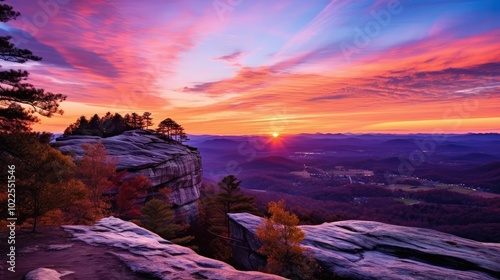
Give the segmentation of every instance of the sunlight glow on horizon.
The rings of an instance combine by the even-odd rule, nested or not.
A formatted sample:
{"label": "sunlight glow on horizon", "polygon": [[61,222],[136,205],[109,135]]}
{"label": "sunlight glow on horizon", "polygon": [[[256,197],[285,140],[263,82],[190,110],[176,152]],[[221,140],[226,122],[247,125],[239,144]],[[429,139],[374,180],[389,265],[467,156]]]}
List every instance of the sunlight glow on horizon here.
{"label": "sunlight glow on horizon", "polygon": [[309,2],[297,0],[257,1],[240,1],[222,14],[215,9],[210,1],[168,1],[154,0],[146,2],[109,0],[72,1],[58,5],[58,11],[49,17],[44,26],[33,28],[27,25],[43,8],[29,0],[5,0],[22,16],[0,26],[1,36],[12,35],[17,46],[29,49],[44,59],[40,62],[18,65],[5,63],[1,65],[28,70],[31,74],[28,82],[48,91],[68,95],[67,101],[60,103],[65,115],[50,118],[40,117],[41,123],[34,126],[34,130],[60,133],[80,116],[104,115],[108,111],[114,113],[151,112],[155,124],[168,117],[183,125],[188,134],[249,135],[289,134],[308,133],[430,133],[441,130],[445,133],[500,132],[500,20],[500,2],[493,0],[480,0],[473,2],[422,0],[418,1],[370,1],[324,0]]}

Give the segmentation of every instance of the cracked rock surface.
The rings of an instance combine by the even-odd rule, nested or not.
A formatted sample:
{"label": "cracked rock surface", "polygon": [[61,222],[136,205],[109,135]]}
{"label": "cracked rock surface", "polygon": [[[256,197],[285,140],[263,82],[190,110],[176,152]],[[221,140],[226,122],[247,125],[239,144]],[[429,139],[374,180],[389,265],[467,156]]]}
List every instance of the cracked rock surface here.
{"label": "cracked rock surface", "polygon": [[[500,279],[500,244],[479,242],[428,229],[398,226],[378,222],[350,220],[310,226],[299,226],[305,232],[306,237],[302,244],[312,252],[319,263],[327,270],[341,277],[360,279]],[[229,215],[231,222],[231,237],[237,239],[238,246],[233,246],[241,260],[240,264],[247,268],[262,265],[262,258],[254,252],[261,246],[255,239],[256,227],[262,223],[262,218],[246,213],[234,213]]]}
{"label": "cracked rock surface", "polygon": [[[116,136],[105,138],[94,136],[72,136],[60,137],[51,145],[64,153],[71,154],[78,158],[85,155],[82,145],[86,143],[94,143],[101,141],[111,157],[117,160],[117,171],[127,170],[129,176],[143,175],[150,179],[154,190],[165,188],[171,189],[171,201],[176,207],[176,211],[190,220],[197,215],[198,211],[196,202],[200,195],[199,190],[202,178],[202,168],[201,157],[198,151],[194,148],[180,144],[174,141],[165,141],[144,130],[132,130]],[[148,195],[154,195],[156,191],[151,191]]]}

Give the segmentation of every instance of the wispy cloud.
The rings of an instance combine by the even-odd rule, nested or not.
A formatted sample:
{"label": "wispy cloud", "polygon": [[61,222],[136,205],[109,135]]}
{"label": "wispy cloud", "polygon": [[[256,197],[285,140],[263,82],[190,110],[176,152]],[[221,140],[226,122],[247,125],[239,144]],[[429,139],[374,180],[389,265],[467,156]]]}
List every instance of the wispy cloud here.
{"label": "wispy cloud", "polygon": [[222,56],[217,58],[214,58],[214,60],[218,60],[228,62],[233,63],[237,61],[237,59],[241,57],[242,53],[241,51],[236,51],[232,53],[231,54]]}
{"label": "wispy cloud", "polygon": [[390,22],[386,24],[348,59],[340,46],[343,42],[355,46],[359,36],[369,36],[366,28],[378,23],[374,14],[386,11],[389,1],[370,1],[324,0],[317,1],[279,0],[271,2],[245,1],[235,7],[222,22],[210,1],[170,1],[154,0],[146,2],[109,0],[67,1],[51,11],[43,7],[43,1],[17,0],[9,3],[23,14],[19,19],[0,26],[0,35],[12,34],[22,48],[28,48],[44,58],[42,62],[20,66],[31,71],[30,82],[54,92],[68,94],[67,117],[44,119],[49,128],[63,130],[63,122],[72,123],[76,114],[112,111],[152,111],[157,119],[173,117],[193,133],[226,133],[249,134],[268,129],[274,119],[287,119],[287,132],[398,130],[404,131],[427,130],[433,125],[440,126],[444,111],[459,106],[471,98],[481,109],[467,112],[468,126],[456,129],[466,131],[475,125],[482,130],[498,115],[500,72],[500,5],[495,0],[461,1],[401,1],[402,12],[391,14]]}

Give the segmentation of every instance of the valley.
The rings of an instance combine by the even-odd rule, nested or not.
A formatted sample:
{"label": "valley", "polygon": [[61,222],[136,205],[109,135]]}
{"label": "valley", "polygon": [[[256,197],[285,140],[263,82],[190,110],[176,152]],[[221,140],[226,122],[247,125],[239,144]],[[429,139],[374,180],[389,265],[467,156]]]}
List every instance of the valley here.
{"label": "valley", "polygon": [[497,233],[500,227],[500,153],[497,148],[500,143],[500,134],[433,135],[427,134],[405,135],[376,134],[360,135],[328,134],[302,134],[291,136],[284,135],[277,138],[232,136],[219,137],[213,136],[193,137],[188,144],[198,147],[203,161],[205,182],[214,184],[227,174],[233,174],[242,180],[242,186],[248,194],[255,196],[260,210],[264,211],[266,203],[284,198],[305,225],[352,219],[377,221],[399,225],[429,228],[484,242],[500,242]]}

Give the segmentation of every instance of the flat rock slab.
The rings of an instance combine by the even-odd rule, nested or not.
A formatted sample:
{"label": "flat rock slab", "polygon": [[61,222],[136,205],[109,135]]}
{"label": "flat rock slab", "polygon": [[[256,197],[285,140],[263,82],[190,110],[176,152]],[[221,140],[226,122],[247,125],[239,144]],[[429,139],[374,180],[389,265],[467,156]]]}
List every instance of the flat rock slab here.
{"label": "flat rock slab", "polygon": [[107,248],[109,254],[114,256],[129,267],[134,272],[145,277],[154,277],[158,279],[248,279],[254,280],[267,279],[285,279],[280,277],[258,272],[238,271],[226,263],[201,256],[188,248],[174,244],[145,229],[134,224],[114,217],[109,217],[101,220],[93,226],[63,226],[64,230],[72,234],[75,238],[88,244]]}
{"label": "flat rock slab", "polygon": [[[306,237],[302,244],[312,252],[319,263],[325,268],[341,277],[360,279],[488,279],[500,279],[500,244],[492,243],[483,243],[428,229],[399,226],[376,222],[350,220],[311,226],[299,226],[305,232]],[[232,237],[247,242],[248,246],[255,251],[261,246],[255,239],[256,227],[264,222],[262,218],[246,213],[229,214],[232,224]]]}

